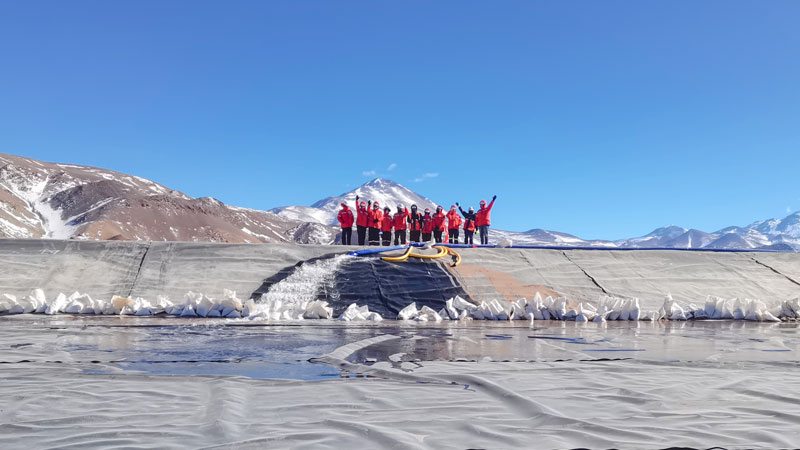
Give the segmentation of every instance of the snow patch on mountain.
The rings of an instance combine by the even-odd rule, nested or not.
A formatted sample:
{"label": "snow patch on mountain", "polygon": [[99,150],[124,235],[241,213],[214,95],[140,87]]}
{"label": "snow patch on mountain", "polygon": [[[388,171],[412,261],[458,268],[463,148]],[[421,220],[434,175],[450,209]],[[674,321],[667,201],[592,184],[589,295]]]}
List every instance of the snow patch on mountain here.
{"label": "snow patch on mountain", "polygon": [[336,196],[325,198],[316,202],[310,206],[290,206],[274,208],[269,210],[287,219],[319,223],[332,226],[338,226],[337,214],[341,207],[341,203],[346,203],[351,209],[355,209],[355,200],[357,196],[364,201],[377,201],[381,208],[388,206],[394,211],[399,204],[409,209],[412,204],[416,204],[421,211],[427,207],[434,210],[436,205],[432,200],[420,195],[396,182],[379,178],[376,178],[355,189]]}

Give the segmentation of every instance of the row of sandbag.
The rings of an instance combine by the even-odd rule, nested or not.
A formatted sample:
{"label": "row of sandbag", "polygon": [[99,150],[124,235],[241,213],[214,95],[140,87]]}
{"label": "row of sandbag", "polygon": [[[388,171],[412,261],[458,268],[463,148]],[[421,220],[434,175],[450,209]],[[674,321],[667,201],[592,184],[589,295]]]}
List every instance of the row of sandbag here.
{"label": "row of sandbag", "polygon": [[[264,294],[258,303],[249,300],[245,306],[246,317],[255,320],[259,319],[277,321],[285,321],[311,319],[333,319],[333,310],[326,301],[287,301],[281,297]],[[370,312],[368,306],[360,306],[353,303],[338,316],[338,320],[345,321],[381,321],[382,317],[376,312]]]}
{"label": "row of sandbag", "polygon": [[54,298],[48,299],[42,289],[33,289],[28,296],[20,298],[7,294],[0,295],[0,313],[13,314],[31,313],[52,315],[57,314],[116,315],[129,315],[144,316],[160,314],[194,317],[225,317],[232,318],[246,316],[243,302],[237,298],[234,291],[225,290],[221,299],[212,299],[200,293],[188,292],[181,302],[173,302],[165,296],[158,296],[154,302],[141,298],[133,298],[118,296],[113,296],[110,300],[96,299],[85,293],[75,292],[68,296],[62,293],[57,294]]}
{"label": "row of sandbag", "polygon": [[[217,299],[209,297],[201,293],[190,292],[185,295],[182,301],[174,302],[164,296],[158,296],[154,302],[141,298],[132,298],[116,296],[109,300],[94,299],[90,295],[76,292],[68,296],[61,292],[49,301],[42,289],[33,289],[28,296],[18,298],[8,293],[0,296],[0,314],[24,314],[28,313],[52,315],[58,314],[107,315],[123,315],[146,316],[162,314],[181,317],[242,318],[274,320],[332,319],[333,310],[326,301],[286,302],[268,299],[258,303],[251,299],[244,302],[236,297],[235,291],[224,290],[222,298]],[[350,321],[379,321],[383,318],[377,313],[369,311],[368,307],[352,304],[339,316],[339,320]]]}
{"label": "row of sandbag", "polygon": [[475,304],[457,296],[446,301],[445,307],[438,311],[426,306],[419,310],[414,302],[397,313],[400,320],[432,321],[471,319],[478,320],[557,320],[586,322],[590,321],[599,322],[625,320],[684,320],[717,319],[763,321],[780,321],[784,319],[800,318],[800,297],[781,302],[773,302],[772,307],[757,299],[724,299],[708,295],[703,308],[691,303],[682,305],[668,294],[659,310],[643,311],[637,298],[628,299],[608,296],[601,297],[596,305],[589,303],[579,303],[575,306],[570,306],[566,297],[547,297],[543,299],[538,292],[532,301],[522,298],[512,302],[493,300]]}

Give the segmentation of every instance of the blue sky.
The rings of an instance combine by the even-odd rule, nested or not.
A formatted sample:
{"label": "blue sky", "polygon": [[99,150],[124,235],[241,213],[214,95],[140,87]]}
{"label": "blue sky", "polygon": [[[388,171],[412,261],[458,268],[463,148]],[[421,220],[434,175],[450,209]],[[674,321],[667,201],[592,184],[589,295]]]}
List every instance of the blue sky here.
{"label": "blue sky", "polygon": [[212,196],[231,204],[263,209],[286,204],[305,204],[352,189],[376,175],[393,179],[439,202],[471,204],[498,194],[492,225],[509,230],[554,229],[587,238],[613,239],[644,234],[659,226],[673,224],[710,231],[800,210],[800,2],[713,1],[685,2],[592,1],[224,2],[0,2],[0,151],[51,161],[94,165],[147,177],[193,196]]}

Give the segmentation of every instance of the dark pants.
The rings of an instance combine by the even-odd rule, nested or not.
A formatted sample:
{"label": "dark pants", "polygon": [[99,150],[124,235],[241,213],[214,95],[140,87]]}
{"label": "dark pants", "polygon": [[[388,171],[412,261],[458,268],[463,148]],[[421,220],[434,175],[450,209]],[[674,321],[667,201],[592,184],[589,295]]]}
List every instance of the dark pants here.
{"label": "dark pants", "polygon": [[415,242],[419,243],[420,241],[420,231],[418,230],[411,230],[410,233],[410,242]]}
{"label": "dark pants", "polygon": [[366,227],[358,225],[357,227],[358,245],[365,245],[366,237]]}
{"label": "dark pants", "polygon": [[479,232],[480,240],[481,244],[486,245],[489,243],[488,235],[489,225],[479,226]]}
{"label": "dark pants", "polygon": [[397,245],[405,245],[406,243],[406,230],[395,230],[395,235],[394,244]]}
{"label": "dark pants", "polygon": [[391,245],[391,241],[392,233],[391,231],[382,231],[382,244],[383,246],[387,246]]}
{"label": "dark pants", "polygon": [[464,243],[467,244],[472,245],[474,244],[473,239],[474,231],[472,230],[464,230],[465,232],[465,236]]}
{"label": "dark pants", "polygon": [[380,245],[380,229],[371,227],[368,229],[368,233],[369,245]]}
{"label": "dark pants", "polygon": [[442,240],[443,232],[440,230],[434,230],[433,235],[434,233],[434,238],[436,243],[440,243],[444,242]]}
{"label": "dark pants", "polygon": [[459,230],[457,229],[449,229],[449,237],[448,242],[451,244],[458,244],[459,234]]}
{"label": "dark pants", "polygon": [[422,242],[428,242],[431,240],[432,234],[423,232],[422,235]]}
{"label": "dark pants", "polygon": [[342,228],[341,241],[342,245],[351,245],[352,231],[352,227],[348,227],[346,228]]}

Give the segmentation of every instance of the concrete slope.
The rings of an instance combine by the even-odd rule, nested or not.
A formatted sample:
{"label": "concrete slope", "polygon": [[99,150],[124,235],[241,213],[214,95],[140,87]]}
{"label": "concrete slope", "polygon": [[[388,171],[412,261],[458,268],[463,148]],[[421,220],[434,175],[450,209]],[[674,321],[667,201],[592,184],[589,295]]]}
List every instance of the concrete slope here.
{"label": "concrete slope", "polygon": [[[565,295],[574,301],[593,301],[603,294],[639,298],[644,308],[658,308],[667,292],[680,301],[702,303],[707,295],[755,298],[765,300],[783,300],[800,295],[800,254],[774,253],[655,251],[496,249],[459,249],[464,259],[461,267],[447,269],[466,293],[474,299],[531,297],[538,291],[545,295]],[[43,288],[49,297],[58,293],[85,292],[96,298],[109,298],[114,295],[137,296],[153,299],[160,294],[178,300],[189,290],[220,296],[223,289],[235,289],[241,298],[248,298],[255,292],[264,292],[271,284],[288,276],[297,264],[346,252],[349,247],[282,244],[235,244],[4,239],[0,243],[0,292],[21,296],[36,288]],[[352,276],[346,272],[336,275],[345,280]],[[368,276],[363,288],[372,289]],[[364,265],[351,264],[342,267],[358,268]],[[415,261],[394,264],[420,264]]]}

